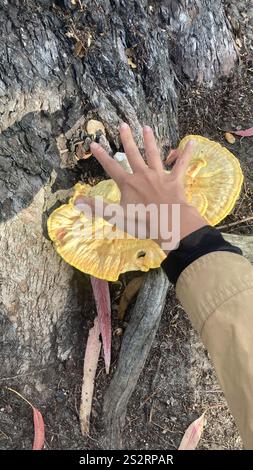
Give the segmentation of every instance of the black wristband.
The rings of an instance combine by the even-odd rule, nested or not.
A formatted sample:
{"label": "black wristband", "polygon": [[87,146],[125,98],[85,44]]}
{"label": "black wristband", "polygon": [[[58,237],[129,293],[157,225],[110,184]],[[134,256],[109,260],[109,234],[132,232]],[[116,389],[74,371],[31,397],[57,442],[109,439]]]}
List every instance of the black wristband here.
{"label": "black wristband", "polygon": [[168,277],[169,281],[175,285],[182,271],[195,260],[211,252],[220,251],[226,251],[242,255],[242,250],[226,241],[218,230],[213,227],[207,225],[192,233],[181,240],[177,249],[171,251],[161,265]]}

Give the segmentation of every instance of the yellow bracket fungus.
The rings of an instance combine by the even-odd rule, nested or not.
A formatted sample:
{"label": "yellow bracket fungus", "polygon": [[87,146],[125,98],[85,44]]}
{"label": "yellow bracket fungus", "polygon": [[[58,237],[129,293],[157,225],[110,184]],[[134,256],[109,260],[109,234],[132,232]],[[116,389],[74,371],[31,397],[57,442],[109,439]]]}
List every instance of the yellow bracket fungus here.
{"label": "yellow bracket fungus", "polygon": [[194,154],[189,166],[185,180],[186,193],[189,202],[196,207],[209,224],[216,225],[231,212],[240,194],[243,181],[243,174],[238,160],[230,151],[223,147],[218,143],[203,137],[194,135],[190,135],[183,138],[178,146],[182,150],[190,139],[195,141]]}
{"label": "yellow bracket fungus", "polygon": [[[48,219],[48,231],[57,251],[66,262],[80,270],[95,277],[111,281],[117,280],[120,274],[129,271],[147,271],[152,268],[158,268],[165,257],[165,253],[161,249],[154,241],[136,239],[119,231],[102,218],[94,219],[88,218],[74,206],[75,198],[82,196],[102,196],[107,203],[120,203],[120,192],[114,180],[105,180],[92,187],[86,184],[75,184],[74,193],[68,204],[64,204],[53,212]],[[219,144],[203,137],[190,135],[185,137],[179,144],[179,148],[183,149],[189,140],[195,140],[194,154],[185,177],[185,186],[187,197],[190,203],[196,207],[209,224],[216,225],[231,212],[240,193],[243,177],[239,162],[233,154]],[[92,234],[96,229],[96,238],[92,237],[85,238],[85,230],[90,230]],[[117,238],[110,238],[112,229]]]}

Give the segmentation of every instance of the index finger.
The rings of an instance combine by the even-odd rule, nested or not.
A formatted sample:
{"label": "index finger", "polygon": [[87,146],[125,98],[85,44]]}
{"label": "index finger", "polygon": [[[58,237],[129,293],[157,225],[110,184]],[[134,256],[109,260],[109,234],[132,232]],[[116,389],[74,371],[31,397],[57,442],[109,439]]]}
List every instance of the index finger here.
{"label": "index finger", "polygon": [[127,174],[117,161],[110,157],[108,153],[103,149],[103,147],[98,144],[94,142],[90,145],[91,150],[93,154],[102,166],[107,174],[119,185],[120,185],[121,181],[125,178]]}

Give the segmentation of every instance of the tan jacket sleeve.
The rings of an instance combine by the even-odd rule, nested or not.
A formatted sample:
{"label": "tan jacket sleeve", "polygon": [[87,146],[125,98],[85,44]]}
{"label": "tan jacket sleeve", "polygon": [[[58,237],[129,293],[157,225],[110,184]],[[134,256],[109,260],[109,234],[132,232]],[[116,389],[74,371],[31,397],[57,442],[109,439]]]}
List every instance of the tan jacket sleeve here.
{"label": "tan jacket sleeve", "polygon": [[181,274],[176,285],[177,296],[188,314],[195,329],[199,332],[214,365],[220,383],[231,411],[235,419],[246,449],[253,449],[253,265],[242,256],[228,252],[213,252],[201,257],[188,266]]}

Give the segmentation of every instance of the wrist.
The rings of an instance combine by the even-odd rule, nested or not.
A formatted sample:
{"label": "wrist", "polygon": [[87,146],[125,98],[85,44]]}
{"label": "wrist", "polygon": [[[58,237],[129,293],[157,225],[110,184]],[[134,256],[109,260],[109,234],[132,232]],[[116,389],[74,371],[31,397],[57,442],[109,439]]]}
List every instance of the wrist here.
{"label": "wrist", "polygon": [[[205,219],[200,215],[198,211],[195,207],[191,205],[186,203],[182,203],[170,207],[170,212],[169,216],[170,224],[170,230],[169,228],[170,238],[166,233],[161,230],[159,238],[158,243],[167,255],[171,251],[176,249],[179,245],[180,241],[192,233],[201,228],[208,225]],[[159,225],[162,227],[162,224]]]}
{"label": "wrist", "polygon": [[209,225],[205,219],[203,218],[195,207],[189,204],[182,204],[180,210],[180,240],[181,240],[192,233],[201,228],[205,226]]}
{"label": "wrist", "polygon": [[171,283],[176,284],[179,277],[184,270],[191,264],[199,258],[213,252],[224,252],[224,251],[239,255],[242,255],[241,250],[237,247],[224,240],[222,234],[215,228],[206,224],[205,226],[191,233],[181,240],[178,248],[172,251],[162,263],[161,265],[168,277]]}

